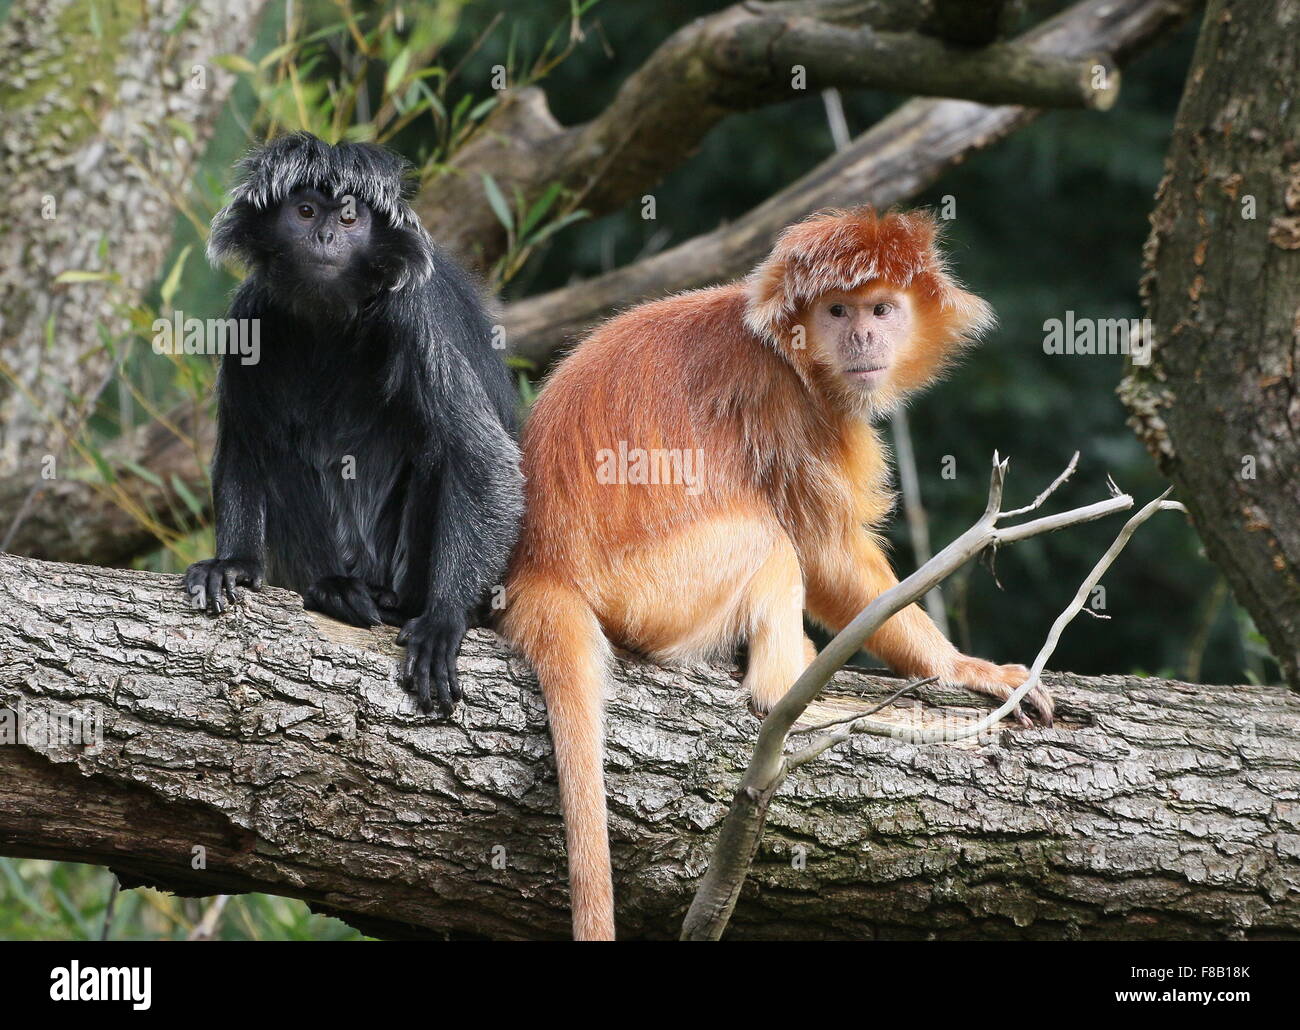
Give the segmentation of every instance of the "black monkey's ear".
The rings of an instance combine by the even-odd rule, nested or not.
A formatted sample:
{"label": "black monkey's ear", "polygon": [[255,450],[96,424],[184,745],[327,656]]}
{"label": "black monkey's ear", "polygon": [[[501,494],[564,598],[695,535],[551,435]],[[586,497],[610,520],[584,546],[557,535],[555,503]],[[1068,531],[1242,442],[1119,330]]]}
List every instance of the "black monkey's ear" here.
{"label": "black monkey's ear", "polygon": [[395,289],[412,282],[423,282],[433,273],[434,246],[409,203],[418,186],[414,169],[402,156],[377,144],[345,142],[333,146],[306,132],[286,134],[250,151],[239,163],[230,203],[214,217],[207,253],[213,265],[232,258],[250,263],[259,259],[257,217],[277,207],[296,189],[313,188],[332,197],[352,196],[366,204],[401,242],[395,249],[405,259],[392,284]]}

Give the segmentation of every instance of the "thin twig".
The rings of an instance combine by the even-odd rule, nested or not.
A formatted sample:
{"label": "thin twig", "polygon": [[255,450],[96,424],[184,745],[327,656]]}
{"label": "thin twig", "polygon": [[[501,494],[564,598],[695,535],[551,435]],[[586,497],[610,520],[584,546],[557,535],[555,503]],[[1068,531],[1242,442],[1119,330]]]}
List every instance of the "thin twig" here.
{"label": "thin twig", "polygon": [[1012,518],[1035,510],[1043,504],[1061,485],[1069,479],[1077,468],[1080,452],[1076,450],[1067,466],[1057,478],[1028,505],[1008,512],[1002,512],[1000,518]]}
{"label": "thin twig", "polygon": [[909,682],[867,711],[853,714],[842,718],[829,721],[821,724],[795,728],[791,731],[790,736],[806,733],[811,733],[831,728],[843,723],[856,721],[876,713],[888,706],[913,689],[932,684],[938,681],[938,676],[930,676],[925,678]]}

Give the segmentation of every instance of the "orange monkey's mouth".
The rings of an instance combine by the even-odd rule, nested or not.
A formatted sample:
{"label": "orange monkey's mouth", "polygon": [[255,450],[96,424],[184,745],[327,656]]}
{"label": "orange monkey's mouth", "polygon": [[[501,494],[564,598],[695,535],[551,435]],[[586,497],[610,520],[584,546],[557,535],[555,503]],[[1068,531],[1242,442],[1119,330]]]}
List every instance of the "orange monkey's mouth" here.
{"label": "orange monkey's mouth", "polygon": [[858,366],[846,370],[845,375],[852,379],[867,382],[873,381],[874,378],[883,374],[886,370],[884,366]]}

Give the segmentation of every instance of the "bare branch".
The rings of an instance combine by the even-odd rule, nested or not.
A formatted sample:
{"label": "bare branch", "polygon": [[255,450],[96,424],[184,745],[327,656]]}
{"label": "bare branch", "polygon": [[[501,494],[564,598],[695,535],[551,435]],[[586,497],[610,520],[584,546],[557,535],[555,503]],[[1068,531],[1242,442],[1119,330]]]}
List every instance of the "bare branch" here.
{"label": "bare branch", "polygon": [[1069,479],[1077,468],[1080,452],[1076,450],[1067,466],[1055,480],[1028,505],[1011,511],[1001,513],[1001,518],[1012,518],[1036,510],[1065,482]]}
{"label": "bare branch", "polygon": [[490,173],[511,197],[517,188],[528,203],[556,182],[576,195],[582,208],[597,215],[612,211],[652,187],[693,153],[707,133],[727,115],[802,97],[809,90],[831,87],[884,89],[900,93],[1042,107],[1109,107],[1117,96],[1118,74],[1102,46],[1064,53],[1009,42],[972,47],[969,32],[954,44],[943,37],[944,19],[922,26],[926,9],[910,0],[877,0],[872,4],[840,0],[792,0],[782,3],[743,2],[687,24],[671,36],[621,86],[610,105],[590,122],[572,127],[560,126],[538,87],[529,87],[499,104],[475,138],[456,154],[449,169],[418,203],[422,215],[436,235],[467,258],[488,267],[505,251],[506,233],[482,192],[481,174]]}
{"label": "bare branch", "polygon": [[[913,197],[972,153],[996,143],[1035,118],[1037,112],[1021,106],[986,107],[966,101],[911,100],[855,139],[851,144],[741,218],[637,262],[583,282],[511,304],[505,313],[512,352],[543,365],[554,351],[612,312],[635,302],[738,277],[758,263],[781,228],[821,208],[866,203],[885,208]],[[1038,54],[1074,59],[1103,49],[1123,60],[1177,28],[1199,5],[1199,0],[1084,0],[1017,39],[1019,44]],[[480,202],[477,198],[460,197],[458,209]],[[638,179],[638,192],[650,184]]]}
{"label": "bare branch", "polygon": [[[899,728],[860,717],[848,722],[789,757],[783,751],[794,724],[834,674],[890,616],[916,600],[987,547],[1095,519],[1105,512],[1131,507],[1133,498],[1125,496],[1030,522],[1000,535],[997,524],[1009,461],[994,453],[988,501],[982,518],[935,557],[897,585],[878,596],[823,649],[766,718],[731,811],[726,816],[714,853],[683,925],[682,939],[718,939],[726,926],[761,836],[767,805],[791,769],[818,756],[858,731],[919,743],[950,741],[979,733],[1013,710],[1038,681],[1062,631],[1086,601],[1087,595],[1139,525],[1167,503],[1162,495],[1131,518],[1055,625],[1026,682],[990,716],[959,731]],[[1036,508],[1074,469],[1075,459],[1028,510]]]}

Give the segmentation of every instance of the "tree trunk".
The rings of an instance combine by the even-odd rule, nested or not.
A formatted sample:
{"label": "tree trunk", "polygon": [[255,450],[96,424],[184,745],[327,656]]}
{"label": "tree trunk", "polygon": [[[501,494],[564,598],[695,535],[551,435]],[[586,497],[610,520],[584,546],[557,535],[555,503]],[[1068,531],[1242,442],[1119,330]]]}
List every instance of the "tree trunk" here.
{"label": "tree trunk", "polygon": [[[60,425],[76,422],[84,403],[93,401],[112,373],[113,353],[101,343],[101,331],[115,341],[130,329],[129,308],[158,276],[177,215],[176,198],[186,196],[196,163],[235,77],[209,64],[213,56],[242,48],[251,36],[265,0],[157,0],[148,4],[114,2],[91,4],[70,0],[16,0],[0,25],[0,121],[0,165],[5,185],[0,195],[0,363],[0,443],[0,474],[20,473],[31,485],[46,454],[61,460]],[[93,278],[55,283],[64,273],[89,273]],[[0,540],[14,512],[6,510]]]}
{"label": "tree trunk", "polygon": [[1293,688],[1300,689],[1300,315],[1300,41],[1300,4],[1293,0],[1211,0],[1179,112],[1146,252],[1145,294],[1154,330],[1153,357],[1148,366],[1133,366],[1121,389],[1135,428],[1189,508],[1206,548],[1262,631]]}
{"label": "tree trunk", "polygon": [[[389,630],[362,631],[304,613],[297,595],[273,588],[217,621],[188,610],[176,577],[0,557],[0,706],[25,713],[25,746],[0,747],[0,853],[103,863],[124,879],[198,895],[256,890],[299,897],[370,932],[388,936],[562,937],[568,928],[563,846],[543,705],[526,666],[502,653],[489,631],[473,631],[461,655],[467,698],[450,720],[419,715],[394,681],[398,653]],[[1300,938],[1300,699],[1279,687],[1203,687],[1148,679],[1052,677],[1060,718],[1054,730],[1006,730],[979,744],[921,747],[857,736],[790,778],[773,802],[766,837],[728,933],[734,938]],[[700,667],[676,671],[621,661],[609,697],[609,792],[621,935],[674,938],[757,731],[734,672]],[[846,672],[809,717],[819,722],[861,709],[897,682]],[[75,710],[100,718],[102,745],[90,749],[39,731]],[[978,704],[960,691],[923,689],[927,721]],[[909,702],[881,716],[906,722],[923,717]]]}

